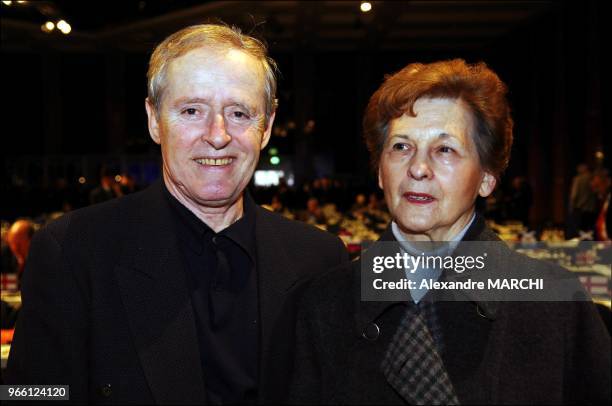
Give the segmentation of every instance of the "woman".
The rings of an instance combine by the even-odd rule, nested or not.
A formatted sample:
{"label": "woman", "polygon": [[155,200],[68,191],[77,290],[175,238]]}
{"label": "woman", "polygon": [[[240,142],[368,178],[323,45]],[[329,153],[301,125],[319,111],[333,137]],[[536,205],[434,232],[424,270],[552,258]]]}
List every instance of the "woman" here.
{"label": "woman", "polygon": [[[360,261],[355,261],[312,282],[302,300],[296,333],[298,342],[290,401],[297,403],[388,404],[533,403],[610,402],[610,337],[590,302],[522,302],[472,300],[431,302],[427,291],[410,290],[409,300],[385,301],[364,301],[362,295],[362,271]],[[477,198],[490,195],[508,162],[512,141],[512,122],[504,83],[484,64],[467,65],[462,59],[424,64],[412,64],[386,79],[370,100],[364,117],[364,135],[393,221],[380,240],[400,242],[408,253],[421,242],[500,241],[475,210]],[[561,273],[550,264],[526,258],[500,245],[493,259],[521,272]]]}

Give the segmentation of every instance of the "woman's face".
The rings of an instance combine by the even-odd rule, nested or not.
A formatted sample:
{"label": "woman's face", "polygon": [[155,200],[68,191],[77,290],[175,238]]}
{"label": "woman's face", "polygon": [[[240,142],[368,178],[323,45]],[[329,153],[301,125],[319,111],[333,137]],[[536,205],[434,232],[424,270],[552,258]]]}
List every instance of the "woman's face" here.
{"label": "woman's face", "polygon": [[390,122],[388,136],[382,152],[378,174],[379,186],[383,189],[386,201],[392,216],[406,238],[410,240],[423,240],[450,241],[469,221],[474,211],[475,201],[478,195],[486,197],[494,190],[495,177],[482,169],[472,135],[474,124],[472,114],[461,100],[441,98],[421,98],[414,105],[415,118],[406,114]]}

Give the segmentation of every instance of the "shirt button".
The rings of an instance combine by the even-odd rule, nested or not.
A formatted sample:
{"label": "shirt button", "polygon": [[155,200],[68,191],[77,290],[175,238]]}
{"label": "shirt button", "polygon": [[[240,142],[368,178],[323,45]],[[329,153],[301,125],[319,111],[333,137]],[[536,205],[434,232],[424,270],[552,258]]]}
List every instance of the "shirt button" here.
{"label": "shirt button", "polygon": [[364,329],[362,335],[362,337],[370,341],[376,341],[380,334],[380,330],[378,325],[375,323],[369,323]]}

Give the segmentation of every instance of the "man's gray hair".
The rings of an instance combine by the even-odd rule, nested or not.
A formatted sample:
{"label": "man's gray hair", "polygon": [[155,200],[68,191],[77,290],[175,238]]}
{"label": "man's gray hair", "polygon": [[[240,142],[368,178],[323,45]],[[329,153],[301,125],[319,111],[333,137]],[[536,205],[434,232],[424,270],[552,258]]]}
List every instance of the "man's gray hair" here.
{"label": "man's gray hair", "polygon": [[277,106],[276,91],[276,77],[277,67],[275,62],[267,54],[267,48],[265,44],[257,39],[242,33],[239,28],[216,24],[201,24],[185,28],[171,35],[156,47],[150,58],[147,76],[148,80],[148,98],[159,114],[166,80],[167,69],[171,61],[195,49],[202,48],[210,48],[222,50],[231,49],[238,49],[254,57],[261,62],[265,77],[264,91],[265,95],[265,108],[266,126],[270,117],[275,111]]}

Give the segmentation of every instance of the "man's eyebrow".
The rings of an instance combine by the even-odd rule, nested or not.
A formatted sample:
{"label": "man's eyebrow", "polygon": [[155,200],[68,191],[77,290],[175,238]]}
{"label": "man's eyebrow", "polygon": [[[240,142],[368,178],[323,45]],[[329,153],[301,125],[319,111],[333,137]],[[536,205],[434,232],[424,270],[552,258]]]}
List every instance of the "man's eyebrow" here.
{"label": "man's eyebrow", "polygon": [[[199,97],[184,97],[176,100],[175,105],[178,106],[183,104],[200,103],[208,103],[209,101],[208,99]],[[253,106],[244,103],[238,102],[231,102],[226,106],[235,106],[246,109],[250,114],[254,114],[257,109]]]}
{"label": "man's eyebrow", "polygon": [[173,104],[178,105],[192,103],[206,103],[209,101],[206,99],[197,97],[193,98],[186,97],[182,97],[182,98],[177,99],[175,103]]}
{"label": "man's eyebrow", "polygon": [[251,106],[247,104],[238,102],[234,102],[228,105],[228,107],[233,106],[245,109],[246,110],[250,113],[248,114],[253,114],[258,110],[253,106]]}

